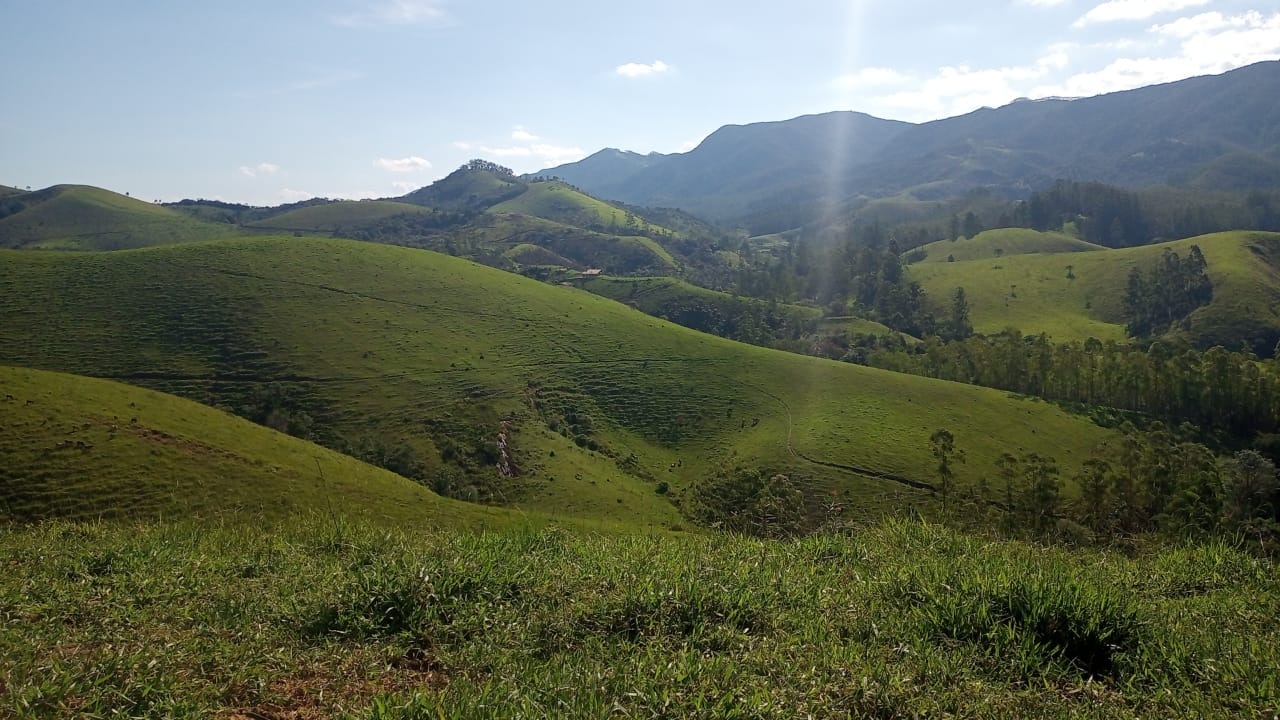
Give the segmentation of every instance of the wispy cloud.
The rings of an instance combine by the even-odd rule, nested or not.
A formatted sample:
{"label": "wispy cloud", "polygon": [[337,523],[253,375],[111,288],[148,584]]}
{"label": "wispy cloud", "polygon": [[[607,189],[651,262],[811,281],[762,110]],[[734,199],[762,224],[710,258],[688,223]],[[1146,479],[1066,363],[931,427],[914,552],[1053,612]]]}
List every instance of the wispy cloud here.
{"label": "wispy cloud", "polygon": [[423,186],[419,183],[410,181],[396,181],[391,183],[391,186],[403,194],[411,192]]}
{"label": "wispy cloud", "polygon": [[1147,32],[1157,37],[1178,42],[1176,53],[1163,56],[1127,57],[1115,59],[1100,70],[1073,75],[1057,85],[1037,88],[1033,91],[1036,95],[1090,96],[1179,80],[1192,76],[1219,73],[1258,62],[1280,59],[1280,11],[1267,16],[1253,10],[1240,15],[1226,16],[1213,12],[1151,26]]}
{"label": "wispy cloud", "polygon": [[280,198],[288,202],[297,202],[317,197],[316,194],[303,190],[284,188],[279,193]]}
{"label": "wispy cloud", "polygon": [[511,139],[518,142],[534,142],[540,139],[538,136],[530,132],[522,125],[517,125],[511,134]]}
{"label": "wispy cloud", "polygon": [[1055,7],[1071,1],[1069,0],[1016,0],[1020,4],[1036,7]]}
{"label": "wispy cloud", "polygon": [[332,21],[336,24],[348,27],[439,25],[447,24],[449,17],[443,8],[443,0],[375,0],[361,3],[362,7],[354,12],[332,17]]}
{"label": "wispy cloud", "polygon": [[432,163],[426,159],[416,156],[410,156],[396,159],[382,158],[377,159],[374,164],[379,167],[390,172],[401,173],[406,173],[422,171],[432,167]]}
{"label": "wispy cloud", "polygon": [[254,165],[246,165],[238,167],[241,174],[251,178],[259,176],[272,175],[280,171],[280,166],[269,162],[264,162]]}
{"label": "wispy cloud", "polygon": [[924,120],[960,114],[985,106],[994,107],[1004,105],[1025,94],[1022,88],[1034,81],[1042,81],[1069,65],[1070,59],[1066,46],[1053,46],[1031,64],[993,68],[976,68],[968,66],[948,66],[940,68],[935,74],[922,80],[904,77],[903,84],[910,83],[910,87],[874,99],[877,104],[897,111],[891,116],[914,120]]}
{"label": "wispy cloud", "polygon": [[1073,27],[1081,28],[1091,24],[1106,22],[1145,20],[1158,15],[1209,4],[1212,0],[1109,0],[1094,7],[1073,23]]}
{"label": "wispy cloud", "polygon": [[660,60],[656,60],[649,64],[632,62],[620,65],[615,68],[615,73],[620,76],[630,78],[644,77],[664,73],[670,70],[671,66]]}
{"label": "wispy cloud", "polygon": [[833,79],[832,83],[835,88],[842,90],[856,90],[871,87],[881,87],[902,84],[910,80],[910,76],[893,69],[885,67],[864,67],[855,72],[841,75]]}
{"label": "wispy cloud", "polygon": [[527,145],[506,146],[492,147],[483,145],[478,147],[484,154],[503,159],[522,159],[537,160],[546,165],[557,165],[582,159],[587,155],[582,148],[574,146],[562,146],[545,143],[534,143]]}

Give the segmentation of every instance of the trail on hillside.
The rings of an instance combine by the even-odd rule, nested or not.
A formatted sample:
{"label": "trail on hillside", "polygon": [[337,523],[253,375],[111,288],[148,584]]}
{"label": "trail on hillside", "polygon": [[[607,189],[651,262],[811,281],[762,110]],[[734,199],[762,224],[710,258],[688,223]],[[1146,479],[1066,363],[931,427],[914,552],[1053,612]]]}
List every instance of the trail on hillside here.
{"label": "trail on hillside", "polygon": [[812,464],[842,471],[865,477],[893,482],[909,487],[934,493],[938,490],[933,484],[913,479],[899,474],[815,458],[796,448],[793,442],[794,423],[791,408],[784,398],[756,386],[747,385],[747,387],[773,400],[782,406],[787,420],[786,448],[791,455]]}

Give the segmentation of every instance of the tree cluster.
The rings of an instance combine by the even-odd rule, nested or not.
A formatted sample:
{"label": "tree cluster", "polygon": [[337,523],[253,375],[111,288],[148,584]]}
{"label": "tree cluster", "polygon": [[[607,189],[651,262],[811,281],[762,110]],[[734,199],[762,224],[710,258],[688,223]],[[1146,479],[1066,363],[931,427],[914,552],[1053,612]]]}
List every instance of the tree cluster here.
{"label": "tree cluster", "polygon": [[1131,337],[1145,338],[1161,334],[1189,316],[1192,311],[1209,303],[1213,296],[1212,284],[1206,272],[1206,261],[1198,245],[1193,245],[1185,259],[1167,248],[1157,265],[1145,272],[1134,266],[1130,273],[1124,304],[1127,332]]}
{"label": "tree cluster", "polygon": [[1249,353],[1230,352],[1218,345],[1204,352],[1159,341],[1143,347],[1093,339],[1082,342],[1052,343],[1046,335],[1024,336],[1016,330],[997,335],[972,337],[951,343],[932,338],[913,346],[896,338],[858,336],[843,359],[879,368],[1011,391],[1053,400],[1133,412],[1174,423],[1189,422],[1198,426],[1225,431],[1243,440],[1280,431],[1280,361],[1261,360]]}

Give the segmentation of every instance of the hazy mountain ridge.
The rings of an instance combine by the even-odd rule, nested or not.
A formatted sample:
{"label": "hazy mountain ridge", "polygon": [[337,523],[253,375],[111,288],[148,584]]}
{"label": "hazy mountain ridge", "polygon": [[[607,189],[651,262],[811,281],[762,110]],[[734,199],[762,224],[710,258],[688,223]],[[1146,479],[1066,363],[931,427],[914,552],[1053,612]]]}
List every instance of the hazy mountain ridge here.
{"label": "hazy mountain ridge", "polygon": [[[584,160],[543,171],[608,198],[639,205],[670,205],[723,222],[800,203],[812,205],[862,196],[883,197],[914,189],[922,199],[952,196],[976,187],[988,187],[1002,194],[1021,196],[1058,178],[1095,180],[1130,187],[1158,184],[1189,185],[1207,189],[1256,187],[1274,181],[1280,136],[1280,62],[1264,62],[1226,73],[1087,98],[1025,101],[922,124],[883,120],[858,113],[838,112],[767,123],[722,127],[689,153],[648,157],[644,168],[630,162],[626,153],[605,150]],[[1224,158],[1254,159],[1252,171],[1241,173],[1214,171]],[[610,162],[614,179],[603,183]],[[833,161],[831,147],[844,148]]]}

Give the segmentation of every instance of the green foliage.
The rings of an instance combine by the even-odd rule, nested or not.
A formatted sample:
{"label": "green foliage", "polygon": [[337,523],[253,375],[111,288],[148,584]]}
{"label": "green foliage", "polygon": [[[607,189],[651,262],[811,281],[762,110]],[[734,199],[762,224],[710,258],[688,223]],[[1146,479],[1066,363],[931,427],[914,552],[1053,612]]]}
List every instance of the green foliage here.
{"label": "green foliage", "polygon": [[1143,273],[1136,266],[1130,272],[1125,300],[1126,332],[1135,337],[1145,337],[1166,332],[1173,324],[1183,322],[1195,310],[1210,303],[1213,296],[1212,284],[1206,272],[1206,262],[1198,245],[1192,245],[1185,261],[1173,251],[1165,249],[1159,264],[1148,273]]}
{"label": "green foliage", "polygon": [[813,527],[815,521],[807,516],[805,497],[786,475],[773,474],[765,470],[736,467],[718,473],[712,477],[695,484],[686,498],[685,512],[701,523],[717,529],[759,537],[776,538],[791,536]]}

